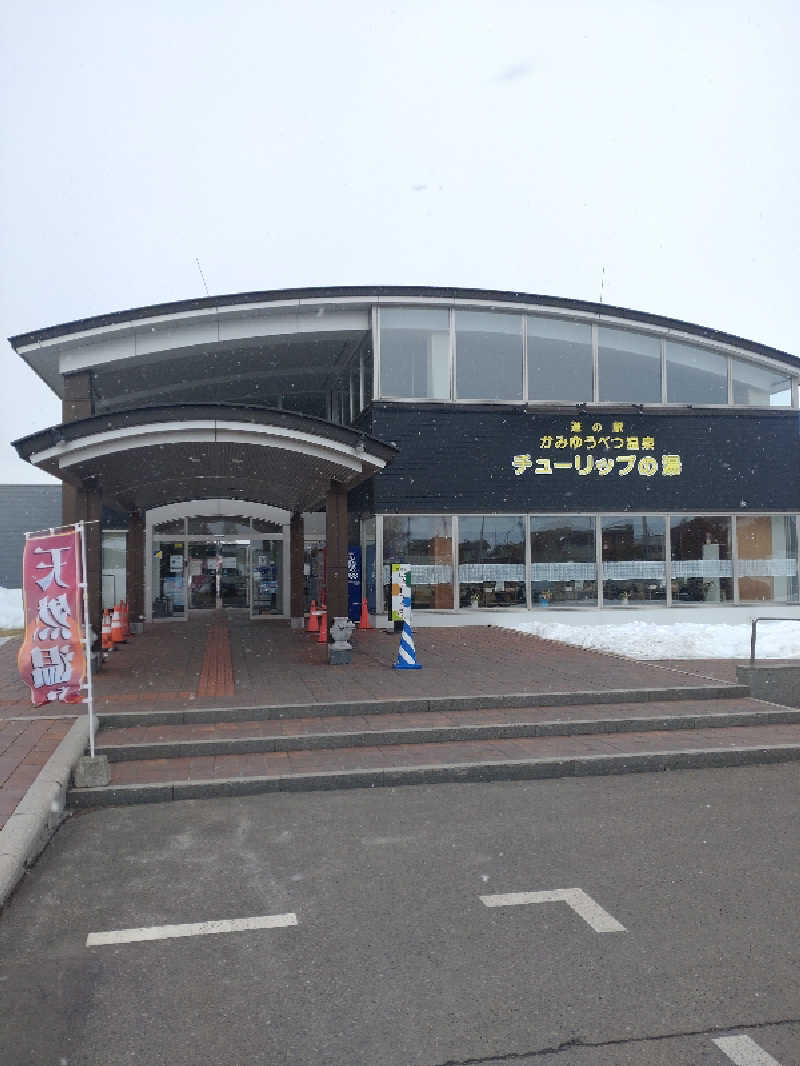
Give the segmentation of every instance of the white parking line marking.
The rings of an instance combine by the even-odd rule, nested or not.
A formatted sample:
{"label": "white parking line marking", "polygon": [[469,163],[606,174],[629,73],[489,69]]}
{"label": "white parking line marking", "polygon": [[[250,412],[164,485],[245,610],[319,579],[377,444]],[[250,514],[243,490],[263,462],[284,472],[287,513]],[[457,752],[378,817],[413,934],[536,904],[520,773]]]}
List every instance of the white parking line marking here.
{"label": "white parking line marking", "polygon": [[488,907],[511,906],[547,902],[565,902],[597,932],[617,932],[626,931],[625,927],[594,901],[589,895],[579,888],[571,888],[546,891],[500,894],[480,896],[481,901]]}
{"label": "white parking line marking", "polygon": [[297,924],[296,913],[290,913],[229,920],[216,920],[190,924],[170,925],[136,928],[89,933],[86,942],[87,947],[184,937],[293,926]]}
{"label": "white parking line marking", "polygon": [[737,1035],[718,1038],[712,1040],[736,1066],[780,1066],[776,1059],[767,1053],[747,1035]]}

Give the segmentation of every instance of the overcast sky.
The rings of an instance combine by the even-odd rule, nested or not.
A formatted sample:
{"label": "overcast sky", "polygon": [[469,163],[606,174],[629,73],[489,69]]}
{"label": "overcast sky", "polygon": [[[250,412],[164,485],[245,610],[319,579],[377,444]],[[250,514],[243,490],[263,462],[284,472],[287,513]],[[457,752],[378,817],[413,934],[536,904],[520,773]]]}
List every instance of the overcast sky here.
{"label": "overcast sky", "polygon": [[[794,0],[648,0],[542,3],[535,0],[304,1],[114,0],[3,4],[0,53],[2,118],[0,326],[2,337],[103,312],[204,294],[195,257],[200,259],[211,294],[304,285],[431,284],[510,289],[591,300],[603,301],[696,322],[800,354],[798,149],[800,5]],[[46,478],[16,458],[7,441],[60,421],[60,403],[3,341],[0,450],[0,482],[34,482]]]}

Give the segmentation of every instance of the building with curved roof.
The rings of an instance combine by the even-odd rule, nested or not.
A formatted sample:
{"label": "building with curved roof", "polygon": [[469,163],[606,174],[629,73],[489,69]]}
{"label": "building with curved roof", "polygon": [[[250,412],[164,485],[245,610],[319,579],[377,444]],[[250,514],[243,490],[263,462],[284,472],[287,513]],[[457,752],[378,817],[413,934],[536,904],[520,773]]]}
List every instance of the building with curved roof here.
{"label": "building with curved roof", "polygon": [[707,604],[797,601],[800,494],[800,359],[790,353],[697,325],[601,304],[512,292],[423,287],[345,287],[245,293],[155,305],[49,327],[11,338],[12,347],[63,400],[63,421],[15,442],[20,456],[64,481],[64,522],[106,515],[107,566],[99,534],[92,546],[90,572],[95,608],[124,589],[134,614],[149,619],[223,606],[247,607],[254,617],[285,617],[300,625],[310,599],[326,590],[331,614],[346,612],[348,556],[353,600],[364,594],[378,615],[387,610],[392,562],[411,564],[414,607],[438,611],[514,608]]}

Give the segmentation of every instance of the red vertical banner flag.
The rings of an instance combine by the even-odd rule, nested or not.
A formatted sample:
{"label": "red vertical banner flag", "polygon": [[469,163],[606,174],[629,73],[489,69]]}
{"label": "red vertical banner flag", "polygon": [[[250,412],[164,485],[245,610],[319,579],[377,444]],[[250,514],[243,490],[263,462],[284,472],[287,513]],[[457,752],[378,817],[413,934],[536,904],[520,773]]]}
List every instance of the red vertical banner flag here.
{"label": "red vertical banner flag", "polygon": [[76,527],[61,532],[27,538],[23,559],[23,590],[25,629],[24,640],[18,655],[18,667],[25,682],[31,689],[32,701],[36,706],[53,701],[76,703],[83,699],[82,687],[86,676],[86,660],[81,630],[83,595],[81,587],[81,551],[80,530]]}

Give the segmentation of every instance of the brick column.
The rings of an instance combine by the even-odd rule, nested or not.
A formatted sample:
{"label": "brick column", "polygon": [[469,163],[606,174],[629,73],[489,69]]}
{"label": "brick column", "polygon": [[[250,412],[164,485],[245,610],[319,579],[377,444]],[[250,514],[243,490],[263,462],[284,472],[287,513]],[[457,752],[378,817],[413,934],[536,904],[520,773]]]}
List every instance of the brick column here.
{"label": "brick column", "polygon": [[302,630],[304,626],[304,523],[302,513],[295,513],[291,516],[290,527],[290,624],[292,629]]}
{"label": "brick column", "polygon": [[[81,371],[63,376],[64,393],[62,403],[62,423],[70,422],[90,417],[94,413],[93,406],[91,371]],[[81,490],[67,483],[62,483],[62,523],[71,524],[84,518],[84,504],[81,499]]]}
{"label": "brick column", "polygon": [[348,612],[347,558],[348,544],[347,509],[347,488],[343,485],[331,480],[327,498],[327,607],[329,624],[335,616],[346,617]]}
{"label": "brick column", "polygon": [[144,588],[145,516],[138,512],[133,512],[128,515],[128,522],[126,548],[126,592],[130,622],[143,622],[145,613]]}
{"label": "brick column", "polygon": [[101,529],[102,507],[102,492],[98,483],[85,483],[81,489],[73,489],[70,495],[71,507],[69,517],[65,517],[65,524],[82,521],[86,522],[85,531],[86,545],[88,595],[90,623],[96,635],[93,646],[95,650],[100,647],[102,615],[102,544]]}

